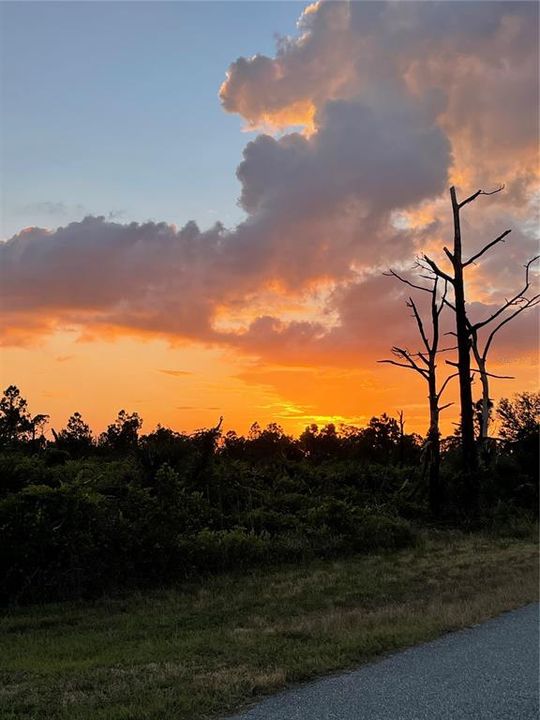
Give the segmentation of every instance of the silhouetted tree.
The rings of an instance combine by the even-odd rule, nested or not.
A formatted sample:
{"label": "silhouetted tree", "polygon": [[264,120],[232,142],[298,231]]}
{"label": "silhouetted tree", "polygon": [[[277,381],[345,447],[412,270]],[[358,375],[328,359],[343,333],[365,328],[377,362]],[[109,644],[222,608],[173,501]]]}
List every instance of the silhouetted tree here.
{"label": "silhouetted tree", "polygon": [[[206,488],[206,496],[209,503],[212,499],[212,494],[211,490],[212,486],[211,467],[221,433],[221,428],[223,421],[223,417],[221,416],[216,426],[212,428],[196,431],[191,437],[198,451],[198,459],[193,472],[194,479],[198,482],[204,481]],[[219,484],[217,490],[220,506],[222,494],[220,485]]]}
{"label": "silhouetted tree", "polygon": [[[462,208],[482,195],[493,195],[503,190],[504,185],[490,193],[479,189],[463,201],[458,202],[454,186],[450,190],[454,227],[454,247],[452,253],[444,246],[444,252],[452,264],[453,274],[449,275],[439,268],[435,262],[424,254],[423,258],[424,266],[452,285],[454,293],[453,303],[447,299],[446,304],[454,310],[458,351],[458,363],[447,362],[457,367],[460,380],[460,393],[461,413],[460,434],[462,443],[464,467],[471,486],[471,500],[475,505],[478,500],[478,490],[475,473],[477,462],[474,427],[474,407],[479,413],[478,425],[480,446],[484,451],[489,431],[489,425],[493,403],[489,395],[489,377],[506,378],[487,372],[487,357],[496,333],[505,325],[525,310],[538,304],[540,296],[525,297],[530,285],[529,271],[531,264],[537,260],[538,256],[530,260],[525,266],[525,282],[523,287],[511,298],[487,318],[475,323],[471,322],[466,310],[466,299],[464,281],[464,269],[473,264],[495,245],[505,241],[511,230],[507,229],[468,259],[463,261],[460,212]],[[482,388],[481,400],[475,405],[473,402],[471,385],[474,372],[479,374]],[[487,338],[482,342],[478,332],[484,328],[488,329]],[[477,365],[476,369],[471,366],[471,352]],[[507,310],[512,311],[505,316]]]}
{"label": "silhouetted tree", "polygon": [[[485,446],[489,436],[489,426],[493,402],[490,397],[489,380],[492,377],[503,379],[511,379],[511,376],[505,376],[495,375],[487,371],[487,359],[495,336],[499,330],[524,311],[537,305],[540,301],[540,295],[536,294],[527,299],[526,294],[530,286],[530,267],[540,256],[536,256],[527,262],[525,266],[525,279],[523,287],[511,298],[506,300],[499,308],[488,317],[478,322],[472,324],[467,317],[467,322],[470,334],[472,352],[476,362],[482,388],[482,396],[477,405],[479,412],[479,440],[481,449],[485,451]],[[479,331],[486,327],[489,333],[483,341],[479,336]],[[510,314],[503,314],[510,309]]]}
{"label": "silhouetted tree", "polygon": [[44,436],[45,427],[49,420],[49,414],[37,414],[31,418],[30,440],[34,448],[38,449],[44,446],[46,442],[45,435]]}
{"label": "silhouetted tree", "polygon": [[312,459],[321,460],[338,457],[340,452],[341,440],[333,423],[328,424],[319,429],[318,425],[313,423],[306,428],[299,438],[299,445],[306,456]]}
{"label": "silhouetted tree", "polygon": [[440,399],[449,382],[455,375],[448,375],[439,389],[437,378],[437,358],[438,354],[452,348],[439,349],[440,333],[440,317],[445,305],[448,282],[444,280],[442,292],[439,294],[439,277],[435,276],[430,287],[417,284],[391,270],[387,273],[407,285],[430,295],[430,332],[426,328],[414,299],[410,297],[406,304],[412,311],[423,346],[423,350],[413,353],[405,348],[393,346],[392,351],[396,359],[378,361],[415,371],[423,377],[428,386],[430,422],[424,449],[425,464],[429,469],[429,496],[431,513],[438,516],[443,500],[443,489],[440,482],[440,435],[439,422],[440,412],[451,404],[440,405]]}
{"label": "silhouetted tree", "polygon": [[514,396],[513,400],[502,398],[497,407],[497,415],[501,422],[499,432],[502,443],[502,448],[513,460],[517,464],[524,476],[529,478],[529,487],[534,489],[533,498],[535,513],[538,509],[538,496],[540,477],[540,456],[539,451],[540,429],[540,393],[523,392]]}
{"label": "silhouetted tree", "polygon": [[516,395],[513,401],[506,398],[501,399],[497,408],[497,414],[501,421],[499,433],[500,437],[509,442],[518,442],[533,437],[537,437],[540,427],[540,393],[524,392]]}
{"label": "silhouetted tree", "polygon": [[[478,459],[474,428],[474,407],[472,395],[472,379],[475,372],[480,374],[483,389],[480,407],[481,415],[480,436],[483,441],[487,437],[491,404],[489,396],[489,375],[486,368],[487,354],[495,334],[501,327],[527,307],[539,301],[536,297],[530,300],[521,297],[528,288],[528,274],[531,261],[527,264],[525,289],[506,303],[490,317],[473,325],[467,315],[464,270],[478,260],[490,249],[504,240],[511,230],[507,229],[465,261],[463,255],[460,212],[464,207],[482,195],[492,195],[502,191],[502,187],[490,192],[479,190],[460,202],[458,202],[455,187],[450,188],[454,230],[454,243],[452,253],[446,246],[442,249],[451,263],[452,274],[445,273],[428,255],[423,255],[423,266],[433,272],[438,277],[451,284],[454,296],[453,303],[446,302],[454,310],[458,355],[457,363],[448,362],[457,367],[460,387],[460,411],[461,415],[460,430],[463,466],[472,512],[478,512],[479,489],[477,473]],[[516,311],[493,327],[484,347],[480,349],[477,332],[481,328],[495,321],[507,308],[517,306]],[[471,365],[471,351],[479,367],[474,369]]]}
{"label": "silhouetted tree", "polygon": [[103,446],[115,451],[126,451],[135,449],[137,446],[139,430],[142,428],[143,421],[136,412],[130,414],[124,410],[120,410],[114,423],[110,424],[105,432],[101,434],[99,443]]}
{"label": "silhouetted tree", "polygon": [[395,457],[400,441],[400,431],[398,423],[395,419],[384,413],[380,416],[371,418],[367,426],[360,431],[360,435],[364,445],[370,448],[372,452],[372,458],[379,460],[384,457],[389,461]]}
{"label": "silhouetted tree", "polygon": [[57,433],[53,428],[52,433],[59,448],[67,451],[71,454],[77,456],[81,456],[89,452],[93,446],[93,436],[89,425],[83,420],[82,416],[79,412],[75,412],[69,417],[66,427]]}
{"label": "silhouetted tree", "polygon": [[185,475],[192,466],[196,456],[196,449],[194,443],[189,435],[177,432],[171,429],[158,424],[157,428],[152,433],[142,436],[139,440],[139,456],[149,477],[152,478],[161,465],[166,464],[177,470],[181,469]]}
{"label": "silhouetted tree", "polygon": [[[15,385],[11,385],[6,388],[0,401],[0,441],[3,443],[10,443],[31,439],[33,428],[32,418],[28,410],[28,405],[26,400],[21,396],[20,391]],[[38,415],[35,419],[39,419]]]}
{"label": "silhouetted tree", "polygon": [[472,393],[471,354],[471,341],[466,309],[464,269],[494,244],[503,239],[510,231],[509,229],[469,260],[463,261],[463,255],[460,211],[480,195],[494,194],[480,190],[458,203],[455,187],[451,186],[450,191],[453,217],[454,235],[453,252],[446,247],[443,249],[452,266],[452,274],[445,273],[428,255],[423,255],[423,262],[436,276],[452,286],[454,294],[453,306],[455,318],[458,358],[456,365],[458,371],[460,391],[460,412],[461,416],[460,429],[463,463],[463,467],[470,493],[469,499],[474,510],[478,503],[478,487],[476,475],[477,459],[474,430],[474,414]]}

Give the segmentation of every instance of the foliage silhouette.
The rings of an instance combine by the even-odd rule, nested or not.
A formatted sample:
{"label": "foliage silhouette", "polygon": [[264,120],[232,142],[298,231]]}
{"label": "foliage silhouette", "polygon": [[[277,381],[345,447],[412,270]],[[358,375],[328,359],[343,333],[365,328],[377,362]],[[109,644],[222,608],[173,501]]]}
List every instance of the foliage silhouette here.
{"label": "foliage silhouette", "polygon": [[[96,440],[80,414],[74,412],[64,429],[53,433],[52,439],[37,442],[28,405],[16,387],[10,385],[0,402],[0,593],[2,603],[96,596],[119,588],[170,583],[203,574],[260,565],[403,547],[415,542],[418,528],[433,521],[429,508],[428,487],[421,471],[421,438],[404,432],[398,421],[384,414],[374,418],[364,427],[310,425],[298,439],[288,436],[279,425],[253,426],[247,436],[222,432],[221,425],[187,435],[159,426],[149,434],[141,435],[142,419],[135,413],[122,412]],[[512,400],[501,400],[497,412],[501,420],[501,436],[490,473],[478,474],[484,522],[487,527],[522,528],[534,521],[538,498],[537,460],[533,459],[538,436],[540,396],[525,392]],[[441,442],[441,471],[449,492],[442,523],[463,526],[466,521],[458,478],[459,439],[451,438]]]}

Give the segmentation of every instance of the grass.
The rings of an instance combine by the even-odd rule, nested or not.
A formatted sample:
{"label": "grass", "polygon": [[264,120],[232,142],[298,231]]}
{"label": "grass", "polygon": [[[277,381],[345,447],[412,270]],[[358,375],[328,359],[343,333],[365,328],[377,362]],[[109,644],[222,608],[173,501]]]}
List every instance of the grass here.
{"label": "grass", "polygon": [[259,571],[243,576],[221,576],[192,587],[86,602],[27,607],[7,611],[0,620],[0,719],[5,720],[192,720],[220,716],[250,700],[291,683],[359,664],[379,654],[435,637],[538,599],[537,546],[532,540],[497,540],[479,536],[450,535],[426,540],[414,550],[313,563],[302,567]]}

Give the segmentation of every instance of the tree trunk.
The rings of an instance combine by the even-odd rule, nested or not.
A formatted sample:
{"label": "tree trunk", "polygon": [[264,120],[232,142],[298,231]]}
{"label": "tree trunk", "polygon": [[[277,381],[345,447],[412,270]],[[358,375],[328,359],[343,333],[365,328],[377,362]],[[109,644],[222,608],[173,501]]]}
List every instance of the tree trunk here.
{"label": "tree trunk", "polygon": [[461,421],[461,434],[463,469],[467,485],[471,509],[475,511],[478,504],[478,491],[476,474],[477,466],[477,457],[474,433],[474,414],[471,383],[470,350],[471,346],[466,313],[463,271],[462,250],[459,205],[456,198],[455,188],[451,187],[450,191],[452,204],[454,225],[454,246],[453,257],[456,330],[458,350],[458,367],[460,391]]}
{"label": "tree trunk", "polygon": [[480,451],[484,450],[489,433],[491,402],[489,394],[489,377],[486,368],[486,359],[479,351],[477,331],[473,326],[470,331],[471,345],[475,361],[478,367],[482,388],[482,397],[480,403],[479,442]]}
{"label": "tree trunk", "polygon": [[479,438],[479,445],[482,458],[486,461],[488,454],[488,446],[489,429],[491,406],[491,400],[489,394],[489,379],[487,374],[484,360],[477,358],[482,388],[481,411]]}
{"label": "tree trunk", "polygon": [[430,510],[433,517],[437,518],[440,516],[443,503],[443,499],[442,488],[440,480],[440,435],[438,430],[430,434],[430,438],[432,454],[430,459],[429,478],[429,496]]}
{"label": "tree trunk", "polygon": [[429,389],[430,425],[427,436],[429,451],[429,503],[432,516],[436,518],[440,515],[441,509],[443,503],[442,490],[440,482],[440,442],[439,419],[439,411],[434,368],[429,377]]}

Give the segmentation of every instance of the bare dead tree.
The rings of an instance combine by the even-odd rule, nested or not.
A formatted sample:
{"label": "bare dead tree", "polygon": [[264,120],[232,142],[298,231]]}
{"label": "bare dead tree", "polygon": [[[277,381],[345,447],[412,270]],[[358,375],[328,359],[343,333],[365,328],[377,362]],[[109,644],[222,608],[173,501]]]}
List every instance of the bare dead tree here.
{"label": "bare dead tree", "polygon": [[444,279],[442,292],[439,293],[439,277],[435,275],[431,277],[432,283],[430,287],[419,285],[391,270],[386,275],[392,276],[411,287],[429,293],[430,301],[431,334],[427,332],[424,323],[414,299],[410,296],[406,304],[412,311],[423,346],[423,350],[413,353],[404,347],[392,346],[392,353],[396,359],[385,359],[378,362],[413,370],[422,376],[428,385],[430,423],[424,448],[426,461],[429,467],[429,497],[431,513],[435,516],[439,515],[443,501],[443,489],[440,482],[440,433],[439,424],[440,412],[452,404],[440,405],[441,396],[451,380],[457,373],[448,376],[439,389],[437,381],[437,358],[438,354],[454,348],[439,349],[440,335],[440,317],[446,302],[448,283]]}
{"label": "bare dead tree", "polygon": [[[471,342],[471,350],[477,366],[472,372],[479,375],[482,388],[482,395],[479,402],[480,414],[479,441],[481,452],[485,450],[489,435],[489,427],[491,415],[492,401],[490,394],[490,378],[505,379],[512,379],[512,376],[498,375],[488,372],[487,367],[488,355],[496,334],[508,323],[525,311],[536,306],[540,303],[540,293],[527,297],[530,286],[530,266],[540,259],[540,254],[526,262],[524,267],[525,271],[524,285],[514,296],[506,300],[499,308],[486,318],[473,324],[467,317],[467,320]],[[488,331],[487,336],[480,338],[479,333],[485,327]],[[448,306],[454,309],[451,303],[447,301]],[[505,315],[506,311],[510,312]]]}
{"label": "bare dead tree", "polygon": [[457,198],[455,187],[451,186],[450,190],[453,218],[454,235],[453,252],[446,247],[442,249],[451,263],[452,273],[447,273],[439,267],[435,261],[425,254],[422,259],[423,266],[452,286],[454,297],[453,307],[455,319],[458,358],[456,366],[458,372],[460,391],[460,423],[463,467],[469,491],[469,502],[474,513],[478,505],[478,484],[476,473],[478,462],[474,428],[474,413],[472,392],[471,341],[471,327],[467,315],[464,276],[464,269],[473,263],[492,247],[503,241],[512,230],[506,230],[469,259],[463,260],[461,221],[460,213],[464,207],[482,195],[492,195],[501,191],[504,186],[490,192],[479,190],[460,202]]}

